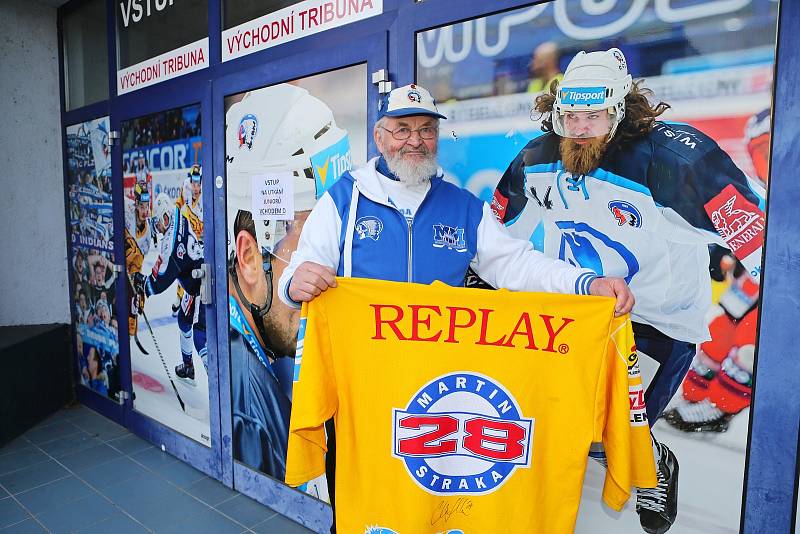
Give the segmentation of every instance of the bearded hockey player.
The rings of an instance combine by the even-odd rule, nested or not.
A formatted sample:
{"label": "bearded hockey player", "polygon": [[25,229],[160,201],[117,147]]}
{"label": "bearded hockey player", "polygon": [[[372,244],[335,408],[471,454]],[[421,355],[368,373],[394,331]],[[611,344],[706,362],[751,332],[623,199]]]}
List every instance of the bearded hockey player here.
{"label": "bearded hockey player", "polygon": [[[764,226],[764,199],[754,192],[754,186],[712,139],[689,125],[660,122],[656,118],[670,107],[662,102],[652,106],[647,97],[652,93],[630,78],[624,54],[615,48],[600,52],[579,52],[570,63],[561,82],[536,99],[535,110],[543,114],[543,135],[530,141],[505,171],[493,198],[492,209],[513,235],[527,239],[546,254],[595,271],[599,275],[624,277],[637,299],[632,314],[637,350],[657,362],[658,369],[646,392],[647,417],[652,428],[686,374],[698,344],[710,338],[703,318],[711,303],[708,244],[729,248],[756,279],[759,275]],[[651,533],[665,533],[676,519],[678,463],[674,453],[653,439],[660,486],[654,490],[638,490],[636,507],[644,531]]]}
{"label": "bearded hockey player", "polygon": [[[317,198],[351,165],[348,132],[338,127],[328,106],[304,89],[288,84],[281,84],[248,93],[240,102],[233,104],[226,114],[227,190],[229,244],[229,294],[234,458],[280,480],[285,476],[287,443],[299,313],[276,298],[277,282],[297,245],[301,229]],[[254,220],[251,212],[252,175],[281,174],[293,177],[294,215],[290,220]],[[324,476],[307,484],[306,491],[323,500],[328,499]]]}
{"label": "bearded hockey player", "polygon": [[145,276],[140,273],[133,273],[132,278],[137,295],[145,297],[161,293],[170,287],[176,280],[184,290],[177,318],[180,336],[182,363],[175,367],[175,375],[193,385],[195,373],[192,348],[192,343],[207,369],[207,358],[205,316],[197,300],[200,290],[201,280],[192,275],[202,267],[203,255],[202,226],[199,230],[194,228],[188,218],[181,214],[175,204],[166,193],[160,193],[156,199],[154,210],[154,226],[160,237],[160,253],[150,275]]}

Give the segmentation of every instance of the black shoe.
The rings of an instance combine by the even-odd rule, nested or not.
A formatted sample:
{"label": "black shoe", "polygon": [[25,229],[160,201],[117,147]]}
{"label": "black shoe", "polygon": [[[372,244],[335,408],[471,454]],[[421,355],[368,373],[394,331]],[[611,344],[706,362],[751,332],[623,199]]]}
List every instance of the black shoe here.
{"label": "black shoe", "polygon": [[693,414],[683,414],[677,407],[665,412],[662,417],[669,425],[678,430],[689,433],[696,432],[707,432],[722,433],[727,431],[729,427],[729,423],[734,414],[724,413],[718,410],[712,414],[711,412],[698,417],[692,417]]}
{"label": "black shoe", "polygon": [[639,516],[641,525],[644,531],[650,534],[662,534],[668,531],[676,519],[677,513],[677,496],[679,467],[676,457],[668,447],[656,442],[656,446],[659,453],[659,458],[656,466],[658,483],[657,488],[637,488],[636,512]]}
{"label": "black shoe", "polygon": [[186,380],[194,380],[195,376],[195,371],[193,365],[187,365],[183,363],[175,367],[175,373],[177,377]]}

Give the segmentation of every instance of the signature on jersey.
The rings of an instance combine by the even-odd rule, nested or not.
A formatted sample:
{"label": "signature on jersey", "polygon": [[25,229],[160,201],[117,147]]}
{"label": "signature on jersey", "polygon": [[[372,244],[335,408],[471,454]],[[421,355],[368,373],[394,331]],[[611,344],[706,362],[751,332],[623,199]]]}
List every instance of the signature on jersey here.
{"label": "signature on jersey", "polygon": [[[433,527],[442,520],[445,524],[456,514],[467,516],[469,515],[473,505],[473,501],[471,499],[464,497],[460,497],[454,501],[456,502],[450,502],[443,500],[439,503],[432,514],[430,523]],[[461,531],[455,531],[451,530],[446,532],[454,534]]]}

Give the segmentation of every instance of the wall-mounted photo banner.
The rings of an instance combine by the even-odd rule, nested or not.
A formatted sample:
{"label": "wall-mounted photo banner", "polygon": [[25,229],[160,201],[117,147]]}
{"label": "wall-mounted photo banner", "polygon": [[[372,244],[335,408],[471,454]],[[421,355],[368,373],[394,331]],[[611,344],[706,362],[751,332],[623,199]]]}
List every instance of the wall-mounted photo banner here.
{"label": "wall-mounted photo banner", "polygon": [[[232,445],[234,460],[280,481],[284,480],[299,318],[299,311],[287,307],[278,297],[278,280],[296,248],[307,217],[319,198],[346,171],[365,162],[367,153],[367,81],[366,63],[229,96],[225,100],[226,117],[225,138],[227,189],[228,280],[230,335]],[[327,487],[323,477],[304,488],[308,493],[327,501]]]}
{"label": "wall-mounted photo banner", "polygon": [[115,298],[116,276],[114,268],[110,147],[108,143],[109,119],[105,117],[70,126],[66,130],[68,170],[68,186],[72,274],[73,278],[71,301],[74,308],[74,330],[76,334],[76,357],[80,383],[102,395],[114,398],[120,388],[118,366],[118,324]]}
{"label": "wall-mounted photo banner", "polygon": [[[439,162],[447,178],[485,199],[512,234],[529,241],[542,253],[608,276],[624,277],[637,299],[632,315],[638,359],[647,388],[644,397],[660,476],[658,490],[638,490],[620,514],[600,503],[605,470],[600,462],[588,462],[575,532],[674,532],[683,534],[736,533],[739,529],[756,347],[756,322],[760,297],[761,254],[767,197],[772,86],[778,6],[773,0],[620,1],[589,9],[588,3],[559,0],[416,34],[417,82],[431,91],[448,119],[439,144]],[[588,107],[569,95],[591,99],[596,86],[616,90]],[[599,120],[603,128],[591,130],[590,120]],[[639,130],[631,125],[652,124]]]}
{"label": "wall-mounted photo banner", "polygon": [[305,0],[222,31],[222,61],[224,62],[291,41],[381,14],[384,0]]}
{"label": "wall-mounted photo banner", "polygon": [[208,66],[207,0],[116,0],[116,9],[118,56],[117,91],[120,95],[192,72]]}
{"label": "wall-mounted photo banner", "polygon": [[134,393],[134,409],[206,445],[210,445],[209,408],[205,314],[199,299],[200,280],[196,275],[204,260],[200,105],[192,105],[126,121],[122,126],[126,275],[132,380]]}

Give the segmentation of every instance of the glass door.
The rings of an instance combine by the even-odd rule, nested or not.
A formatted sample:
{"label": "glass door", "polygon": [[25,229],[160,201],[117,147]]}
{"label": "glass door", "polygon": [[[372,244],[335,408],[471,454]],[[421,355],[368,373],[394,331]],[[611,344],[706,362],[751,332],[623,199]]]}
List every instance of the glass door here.
{"label": "glass door", "polygon": [[[121,309],[118,303],[118,275],[115,266],[118,252],[115,248],[115,235],[113,209],[115,192],[112,185],[110,131],[109,117],[105,116],[66,126],[67,191],[73,320],[76,345],[75,352],[82,400],[94,406],[106,405],[106,414],[120,421],[122,411],[118,408],[123,402],[118,335]],[[116,413],[107,413],[110,405],[97,399],[109,399],[117,404],[111,411]]]}
{"label": "glass door", "polygon": [[148,88],[116,99],[112,112],[112,128],[119,136],[114,168],[122,185],[120,200],[114,207],[123,213],[123,223],[117,234],[124,245],[124,265],[118,280],[124,287],[121,352],[129,357],[130,373],[124,377],[129,395],[128,426],[165,450],[212,476],[220,477],[216,352],[208,349],[214,333],[214,306],[210,297],[210,272],[205,268],[213,259],[213,247],[205,247],[213,238],[213,221],[204,205],[211,202],[202,192],[211,188],[210,167],[204,173],[205,163],[210,161],[210,84],[193,75],[172,83],[169,91]]}
{"label": "glass door", "polygon": [[231,461],[233,487],[316,531],[327,532],[332,519],[326,481],[322,478],[296,489],[283,484],[284,479],[299,312],[284,305],[277,295],[277,282],[296,246],[303,224],[318,198],[347,170],[364,163],[374,152],[369,128],[377,111],[378,89],[371,82],[373,72],[386,68],[387,46],[385,34],[377,34],[336,49],[334,53],[305,52],[224,77],[214,83],[214,207],[217,226],[215,245],[216,302],[227,302],[228,310],[217,309],[219,324],[229,324],[229,329],[220,328],[219,350],[221,355],[220,382],[224,456]]}
{"label": "glass door", "polygon": [[[632,316],[639,360],[646,387],[647,412],[667,484],[681,482],[670,523],[675,532],[739,531],[753,383],[771,128],[770,123],[778,5],[770,0],[715,2],[679,7],[666,2],[611,2],[602,6],[556,0],[484,17],[448,22],[445,5],[410,7],[401,13],[400,72],[433,92],[448,120],[439,147],[440,163],[449,179],[488,202],[513,235],[530,241],[547,255],[628,280],[638,300]],[[636,82],[630,92],[646,107],[638,109],[626,99],[629,122],[619,124],[617,140],[599,145],[594,155],[554,133],[553,102],[562,97],[555,87],[568,83],[568,66],[580,52],[607,51]],[[668,527],[657,515],[664,502],[646,492],[632,496],[622,513],[612,512],[600,501],[606,470],[599,462],[589,462],[575,532],[639,532],[651,520]],[[665,157],[653,151],[643,156],[630,147],[642,140],[652,141],[689,162],[696,159],[700,142],[717,161],[699,177],[670,170],[668,195],[658,173],[629,173],[631,158],[641,157],[651,168]],[[648,230],[647,247],[636,243],[649,223],[643,215],[647,201],[670,213],[659,230]],[[622,184],[643,185],[649,200],[629,202]],[[632,117],[655,119],[652,128],[633,134],[628,125]],[[586,188],[560,191],[559,179],[579,177]],[[686,240],[674,233],[681,224],[708,239]],[[734,229],[726,204],[746,215]],[[601,189],[613,195],[600,205]],[[664,254],[651,255],[655,247],[662,247]]]}

